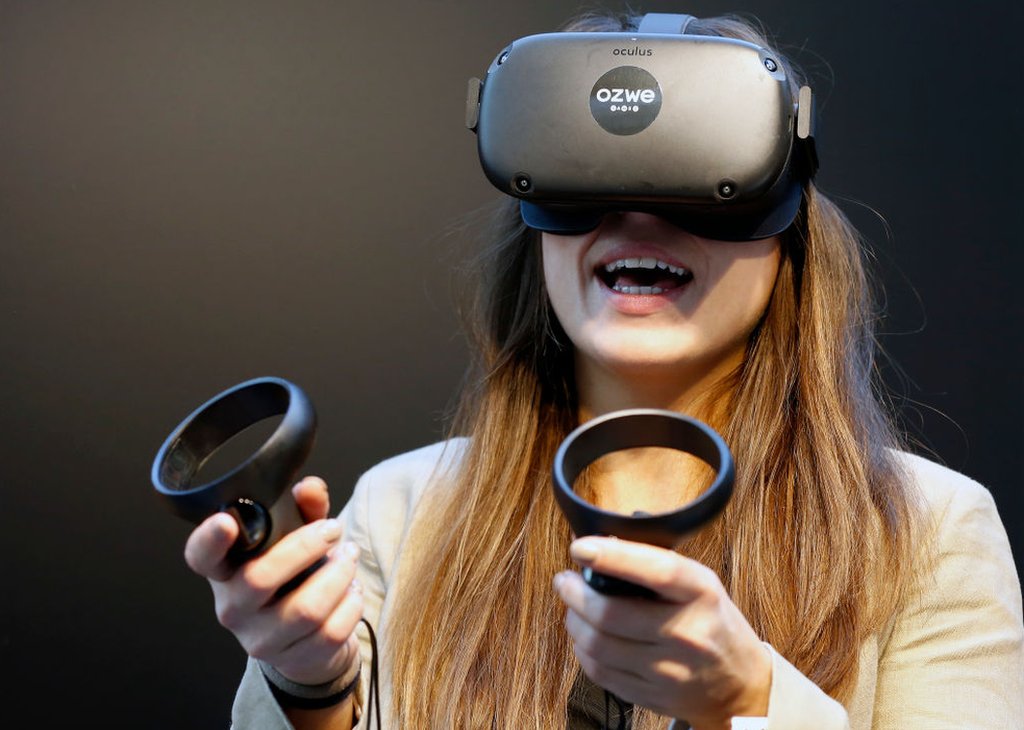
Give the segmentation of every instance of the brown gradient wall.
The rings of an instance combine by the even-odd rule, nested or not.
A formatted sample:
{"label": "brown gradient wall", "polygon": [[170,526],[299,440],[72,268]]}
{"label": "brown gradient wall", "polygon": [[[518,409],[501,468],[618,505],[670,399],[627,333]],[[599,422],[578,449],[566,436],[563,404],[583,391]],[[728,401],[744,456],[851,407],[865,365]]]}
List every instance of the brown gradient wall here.
{"label": "brown gradient wall", "polygon": [[[223,728],[244,656],[214,618],[208,586],[186,570],[180,554],[188,528],[159,507],[147,480],[151,459],[168,431],[192,408],[229,385],[267,373],[292,378],[311,394],[320,416],[319,439],[308,469],[329,479],[335,506],[341,506],[358,474],[385,456],[438,439],[466,357],[450,304],[460,247],[472,242],[466,215],[497,198],[477,166],[474,136],[463,127],[465,85],[514,37],[553,29],[581,6],[571,1],[401,0],[392,3],[0,0],[0,549],[4,580],[0,648],[8,707],[62,720],[108,717],[114,727]],[[649,2],[639,10],[754,13],[810,71],[820,100],[822,187],[836,196],[875,246],[889,296],[886,345],[903,370],[886,370],[909,427],[945,462],[991,487],[1020,557],[1022,549],[1022,306],[1015,282],[1021,270],[1020,80],[1010,42],[1012,4],[987,3],[980,17],[947,0],[924,4],[750,0],[747,4]]]}

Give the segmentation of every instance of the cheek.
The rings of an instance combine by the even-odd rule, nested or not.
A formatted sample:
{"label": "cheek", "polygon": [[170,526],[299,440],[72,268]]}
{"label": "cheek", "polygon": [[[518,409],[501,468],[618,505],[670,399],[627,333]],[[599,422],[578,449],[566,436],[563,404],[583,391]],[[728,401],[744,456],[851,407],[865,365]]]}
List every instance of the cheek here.
{"label": "cheek", "polygon": [[542,235],[542,269],[546,292],[553,308],[560,321],[565,324],[564,318],[568,316],[574,304],[579,298],[580,278],[577,256],[578,245],[574,245],[575,239],[571,237],[554,236],[546,233]]}
{"label": "cheek", "polygon": [[575,263],[579,245],[577,237],[559,236],[547,233],[542,233],[541,242],[541,253],[543,270],[546,280],[557,280],[563,278],[575,268]]}
{"label": "cheek", "polygon": [[716,311],[728,313],[729,318],[743,334],[749,334],[761,318],[767,307],[774,289],[779,270],[781,257],[779,244],[755,242],[747,245],[758,247],[753,250],[741,250],[742,255],[723,261],[724,266],[721,272],[720,285],[715,287]]}
{"label": "cheek", "polygon": [[745,261],[741,267],[742,271],[737,272],[741,281],[737,289],[741,291],[746,291],[748,295],[738,300],[744,309],[752,317],[758,320],[764,311],[770,299],[778,273],[778,260],[775,256],[769,260],[759,261]]}
{"label": "cheek", "polygon": [[541,266],[545,287],[550,295],[552,290],[557,283],[559,276],[557,269],[556,252],[548,240],[548,234],[543,234],[541,252]]}

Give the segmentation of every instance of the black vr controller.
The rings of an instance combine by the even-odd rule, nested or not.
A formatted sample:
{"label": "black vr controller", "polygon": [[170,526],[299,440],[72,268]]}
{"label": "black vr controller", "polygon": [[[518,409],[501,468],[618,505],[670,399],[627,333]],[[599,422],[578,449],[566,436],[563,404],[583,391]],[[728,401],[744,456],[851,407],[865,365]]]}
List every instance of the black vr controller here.
{"label": "black vr controller", "polygon": [[[628,409],[612,412],[584,423],[567,436],[557,451],[553,466],[553,485],[556,499],[577,537],[592,535],[612,536],[671,549],[679,545],[683,538],[707,523],[723,510],[731,495],[734,478],[734,466],[731,453],[720,435],[703,422],[671,411],[656,409]],[[636,447],[668,447],[696,456],[716,470],[715,480],[699,497],[674,512],[626,515],[602,510],[590,504],[574,492],[573,484],[587,466],[606,454]],[[585,580],[594,589],[607,594],[654,598],[656,594],[647,588],[588,569],[583,570]]]}
{"label": "black vr controller", "polygon": [[[289,489],[311,450],[315,439],[316,415],[310,400],[298,386],[280,378],[266,377],[247,381],[222,392],[199,407],[181,422],[167,438],[155,457],[151,472],[151,481],[163,503],[171,512],[196,525],[220,510],[232,514],[239,526],[239,536],[229,552],[229,559],[238,564],[261,553],[304,522]],[[204,464],[231,439],[257,423],[284,414],[274,431],[257,451],[223,476],[198,485],[193,483]],[[318,562],[282,589],[280,593],[287,592],[318,566]]]}
{"label": "black vr controller", "polygon": [[[239,526],[239,535],[229,552],[229,559],[239,564],[260,554],[305,522],[289,490],[311,450],[315,440],[316,414],[311,402],[301,388],[286,380],[272,376],[250,380],[223,391],[192,412],[169,435],[155,457],[150,480],[168,510],[196,525],[220,510],[232,514]],[[283,415],[273,432],[253,454],[223,476],[201,484],[192,484],[205,463],[232,439],[263,420]],[[382,725],[378,690],[377,643],[372,626],[363,618],[372,645],[371,675],[365,727]],[[322,557],[276,590],[276,597],[286,595],[326,562]],[[322,698],[289,697],[289,703],[302,702],[305,707],[326,707],[336,702],[335,695]]]}
{"label": "black vr controller", "polygon": [[[723,439],[706,424],[675,412],[655,409],[632,409],[613,412],[584,423],[563,440],[553,463],[553,482],[556,500],[577,536],[608,535],[673,549],[687,535],[707,523],[723,509],[731,495],[734,476],[733,458]],[[282,378],[267,377],[250,380],[223,391],[193,411],[170,433],[155,457],[151,471],[151,482],[167,510],[196,525],[220,510],[230,513],[240,526],[239,535],[228,556],[236,565],[261,553],[304,522],[288,489],[313,448],[317,418],[311,402],[301,388]],[[653,515],[623,515],[596,508],[575,494],[573,484],[587,466],[608,453],[631,448],[654,446],[671,448],[697,456],[717,471],[713,484],[696,499],[677,511]],[[196,486],[193,481],[205,463],[231,439],[263,420],[284,414],[276,429],[255,453],[224,475]],[[587,569],[585,579],[595,589],[610,594],[654,597],[651,590]],[[286,593],[322,564],[322,559],[284,586],[279,593]]]}

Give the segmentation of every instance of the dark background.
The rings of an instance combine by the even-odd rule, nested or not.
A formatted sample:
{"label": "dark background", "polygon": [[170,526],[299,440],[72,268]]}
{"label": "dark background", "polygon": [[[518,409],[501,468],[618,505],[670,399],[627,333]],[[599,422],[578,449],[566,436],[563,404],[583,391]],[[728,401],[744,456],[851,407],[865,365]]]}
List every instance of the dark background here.
{"label": "dark background", "polygon": [[[451,306],[460,247],[472,242],[466,215],[498,197],[478,169],[474,136],[463,127],[465,86],[510,39],[553,29],[582,6],[574,2],[464,0],[375,3],[176,0],[172,2],[0,1],[0,548],[5,586],[0,637],[8,716],[20,709],[46,718],[105,718],[110,726],[223,729],[244,656],[232,637],[217,625],[207,584],[187,570],[180,553],[189,527],[156,503],[148,477],[152,457],[170,429],[196,405],[232,384],[268,373],[293,379],[311,395],[320,416],[319,440],[307,470],[327,477],[339,508],[358,474],[385,456],[438,439],[466,357]],[[1024,380],[1022,374],[1021,227],[1020,59],[1010,43],[1021,19],[1015,4],[852,2],[750,0],[741,6],[712,2],[635,4],[637,10],[754,14],[810,74],[819,99],[821,184],[854,219],[875,251],[887,294],[884,345],[899,366],[884,369],[905,424],[930,455],[991,487],[1021,562]]]}

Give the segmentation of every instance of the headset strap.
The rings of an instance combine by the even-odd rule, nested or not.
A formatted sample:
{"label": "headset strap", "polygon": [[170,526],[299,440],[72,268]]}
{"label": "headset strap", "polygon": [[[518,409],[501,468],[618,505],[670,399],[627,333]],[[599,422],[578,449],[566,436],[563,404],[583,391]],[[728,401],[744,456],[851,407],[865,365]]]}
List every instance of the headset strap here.
{"label": "headset strap", "polygon": [[684,34],[691,21],[695,20],[695,16],[684,14],[648,13],[641,17],[637,29],[638,33]]}

